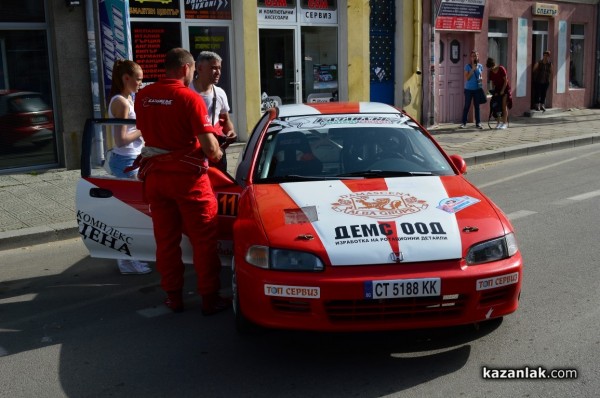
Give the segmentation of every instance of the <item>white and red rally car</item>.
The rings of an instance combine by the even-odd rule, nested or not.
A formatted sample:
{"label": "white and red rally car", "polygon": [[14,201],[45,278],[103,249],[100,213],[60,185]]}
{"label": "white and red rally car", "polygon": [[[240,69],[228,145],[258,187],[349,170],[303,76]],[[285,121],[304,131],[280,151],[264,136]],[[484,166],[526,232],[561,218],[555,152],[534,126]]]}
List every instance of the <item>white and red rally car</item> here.
{"label": "white and red rally car", "polygon": [[[210,175],[219,205],[220,252],[226,264],[232,264],[235,320],[239,329],[254,324],[276,328],[330,331],[365,331],[446,326],[480,322],[509,314],[517,310],[522,278],[522,260],[510,222],[499,208],[463,177],[467,166],[459,155],[448,156],[424,128],[402,111],[382,103],[330,103],[307,105],[285,105],[267,110],[256,126],[238,163],[235,179],[211,167]],[[151,216],[144,201],[140,182],[101,175],[101,154],[96,145],[102,135],[98,121],[89,120],[84,138],[82,176],[76,193],[80,232],[92,256],[110,258],[134,258],[153,261],[155,253]],[[192,261],[189,243],[183,236],[182,245],[186,262]]]}

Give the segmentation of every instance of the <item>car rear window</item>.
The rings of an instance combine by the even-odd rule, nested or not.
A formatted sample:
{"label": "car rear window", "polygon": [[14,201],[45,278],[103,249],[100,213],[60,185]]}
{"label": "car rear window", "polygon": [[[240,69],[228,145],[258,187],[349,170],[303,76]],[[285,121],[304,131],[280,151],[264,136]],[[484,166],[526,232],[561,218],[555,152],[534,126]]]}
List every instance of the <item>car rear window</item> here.
{"label": "car rear window", "polygon": [[40,96],[32,95],[13,97],[9,102],[9,108],[10,112],[14,113],[29,112],[36,112],[40,111],[49,110],[49,107]]}

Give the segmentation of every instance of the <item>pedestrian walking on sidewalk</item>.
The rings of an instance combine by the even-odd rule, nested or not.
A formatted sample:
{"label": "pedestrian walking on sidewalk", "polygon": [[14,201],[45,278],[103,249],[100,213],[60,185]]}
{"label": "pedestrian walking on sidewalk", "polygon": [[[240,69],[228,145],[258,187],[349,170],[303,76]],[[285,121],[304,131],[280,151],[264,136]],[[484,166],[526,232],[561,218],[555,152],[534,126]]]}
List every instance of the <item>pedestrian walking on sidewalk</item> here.
{"label": "pedestrian walking on sidewalk", "polygon": [[482,81],[483,65],[479,63],[479,56],[477,51],[473,50],[470,55],[470,63],[464,66],[464,77],[465,81],[464,86],[464,97],[465,99],[463,111],[461,128],[466,128],[468,114],[472,103],[473,104],[475,119],[477,128],[482,129],[480,114],[479,93],[482,87]]}
{"label": "pedestrian walking on sidewalk", "polygon": [[534,98],[535,110],[546,112],[545,104],[547,91],[549,87],[553,71],[551,59],[550,60],[551,54],[547,49],[543,54],[543,58],[537,62],[533,67]]}
{"label": "pedestrian walking on sidewalk", "polygon": [[488,81],[492,82],[493,89],[495,94],[499,95],[502,99],[501,107],[502,111],[501,121],[495,129],[506,129],[508,126],[508,109],[512,109],[512,94],[511,87],[506,69],[500,65],[496,65],[494,58],[488,58],[486,62],[486,66],[488,69]]}
{"label": "pedestrian walking on sidewalk", "polygon": [[[143,72],[141,67],[132,60],[116,60],[113,65],[112,82],[111,91],[109,96],[108,113],[109,118],[136,119],[132,95],[138,92],[143,79]],[[141,131],[134,125],[112,126],[112,136],[114,144],[109,162],[110,171],[116,178],[137,178],[137,169],[125,172],[125,168],[130,167],[141,152],[144,142],[141,136]],[[117,259],[119,271],[123,274],[146,274],[152,271],[148,264],[134,259]]]}

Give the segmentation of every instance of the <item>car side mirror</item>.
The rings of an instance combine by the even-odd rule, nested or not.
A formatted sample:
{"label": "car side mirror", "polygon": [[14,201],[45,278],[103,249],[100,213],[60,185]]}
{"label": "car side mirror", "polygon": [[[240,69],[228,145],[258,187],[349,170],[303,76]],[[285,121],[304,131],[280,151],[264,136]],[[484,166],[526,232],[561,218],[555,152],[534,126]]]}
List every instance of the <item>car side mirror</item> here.
{"label": "car side mirror", "polygon": [[460,174],[466,174],[467,172],[467,165],[465,161],[460,155],[455,154],[450,156],[450,158],[455,166],[458,170]]}

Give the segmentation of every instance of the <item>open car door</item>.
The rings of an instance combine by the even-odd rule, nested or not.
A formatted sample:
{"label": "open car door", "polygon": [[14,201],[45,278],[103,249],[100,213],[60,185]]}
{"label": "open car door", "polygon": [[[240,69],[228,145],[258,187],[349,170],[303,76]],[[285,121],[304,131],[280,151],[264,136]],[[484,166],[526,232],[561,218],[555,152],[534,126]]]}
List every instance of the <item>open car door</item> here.
{"label": "open car door", "polygon": [[[127,119],[87,119],[82,138],[81,167],[81,178],[78,182],[76,193],[77,220],[81,237],[92,257],[122,259],[135,259],[145,261],[155,261],[156,247],[149,204],[144,199],[142,182],[136,179],[117,178],[104,168],[105,152],[112,147],[111,128],[125,124],[135,124],[135,120]],[[241,188],[231,176],[211,167],[208,172],[217,199],[219,223],[218,238],[219,252],[223,265],[229,265],[233,253],[232,234],[233,224],[237,215],[237,208]],[[183,262],[192,264],[192,250],[188,239],[184,234],[182,240]]]}

